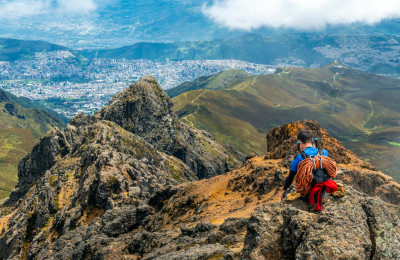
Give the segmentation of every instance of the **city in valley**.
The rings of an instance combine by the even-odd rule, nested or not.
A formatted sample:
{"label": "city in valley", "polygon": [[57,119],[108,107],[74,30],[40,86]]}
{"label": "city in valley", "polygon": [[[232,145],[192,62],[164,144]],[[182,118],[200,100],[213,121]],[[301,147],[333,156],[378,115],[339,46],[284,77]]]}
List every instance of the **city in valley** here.
{"label": "city in valley", "polygon": [[90,60],[77,58],[70,51],[38,52],[33,59],[12,61],[0,61],[0,88],[8,91],[15,95],[25,97],[38,102],[62,114],[67,117],[71,117],[80,112],[91,114],[107,103],[113,95],[119,92],[145,75],[153,75],[164,89],[174,87],[186,81],[191,81],[201,76],[209,75],[233,68],[242,70],[255,75],[271,73],[275,71],[275,67],[235,60],[197,60],[171,61],[167,59],[163,62],[158,62],[147,60],[108,59],[102,58]]}

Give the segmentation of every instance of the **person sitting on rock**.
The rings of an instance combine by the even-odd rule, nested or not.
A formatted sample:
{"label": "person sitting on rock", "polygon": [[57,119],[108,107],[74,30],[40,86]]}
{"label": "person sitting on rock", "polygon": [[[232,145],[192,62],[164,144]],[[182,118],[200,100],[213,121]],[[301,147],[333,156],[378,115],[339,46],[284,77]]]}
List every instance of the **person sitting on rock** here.
{"label": "person sitting on rock", "polygon": [[[337,188],[337,184],[330,179],[336,176],[337,169],[336,168],[336,164],[329,157],[328,151],[319,149],[313,145],[313,137],[311,131],[307,129],[303,129],[298,132],[297,138],[300,152],[291,163],[289,176],[285,180],[283,190],[281,197],[283,199],[290,193],[295,190],[294,187],[289,188],[295,179],[296,193],[298,193],[297,197],[304,201],[309,202],[313,207],[316,203],[316,210],[321,210],[322,200],[326,193],[326,192],[333,193]],[[307,159],[307,161],[302,161]]]}

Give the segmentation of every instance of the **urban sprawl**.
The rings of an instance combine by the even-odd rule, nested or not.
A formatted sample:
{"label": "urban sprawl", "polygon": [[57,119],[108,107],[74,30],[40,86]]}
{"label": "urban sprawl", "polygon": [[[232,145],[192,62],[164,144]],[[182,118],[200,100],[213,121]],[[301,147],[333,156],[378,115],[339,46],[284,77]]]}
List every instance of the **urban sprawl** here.
{"label": "urban sprawl", "polygon": [[113,95],[119,92],[145,75],[153,75],[164,89],[174,87],[186,81],[192,81],[198,77],[217,73],[231,68],[240,69],[255,75],[271,73],[275,71],[274,67],[235,60],[197,60],[175,61],[166,60],[161,62],[146,60],[106,59],[80,60],[68,51],[36,53],[33,59],[10,62],[6,61],[0,61],[0,87],[18,96],[23,96],[35,101],[48,101],[56,99],[66,104],[73,104],[68,106],[51,107],[52,102],[48,102],[51,108],[66,116],[71,117],[80,112],[91,114],[107,103]]}

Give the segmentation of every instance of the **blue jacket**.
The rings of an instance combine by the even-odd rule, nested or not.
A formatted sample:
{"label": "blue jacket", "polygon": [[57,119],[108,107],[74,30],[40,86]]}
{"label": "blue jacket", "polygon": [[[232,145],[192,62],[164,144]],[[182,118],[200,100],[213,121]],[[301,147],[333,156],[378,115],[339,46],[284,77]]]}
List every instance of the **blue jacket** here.
{"label": "blue jacket", "polygon": [[[294,172],[297,172],[297,169],[299,164],[303,159],[301,155],[299,153],[293,161],[292,161],[291,165],[290,170]],[[304,151],[305,154],[308,155],[317,155],[318,153],[318,149],[314,147],[307,147]],[[328,156],[329,156],[328,152],[325,150],[323,150],[323,155]]]}

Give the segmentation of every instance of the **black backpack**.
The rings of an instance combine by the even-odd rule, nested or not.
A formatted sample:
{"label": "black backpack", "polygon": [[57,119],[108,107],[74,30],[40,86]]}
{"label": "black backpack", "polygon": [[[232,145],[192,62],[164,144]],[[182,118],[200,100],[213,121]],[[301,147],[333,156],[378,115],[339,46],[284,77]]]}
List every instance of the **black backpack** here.
{"label": "black backpack", "polygon": [[[321,157],[323,155],[323,151],[322,149],[318,149],[318,154],[316,155],[308,155],[303,152],[305,151],[301,151],[300,154],[303,159],[310,158],[313,163],[314,163],[313,178],[312,182],[311,183],[311,187],[312,187],[317,183],[323,182],[328,180],[331,178],[330,177],[326,169],[324,168],[323,167]],[[315,160],[319,159],[318,158],[319,156],[320,163],[320,168],[316,169],[316,165]]]}

